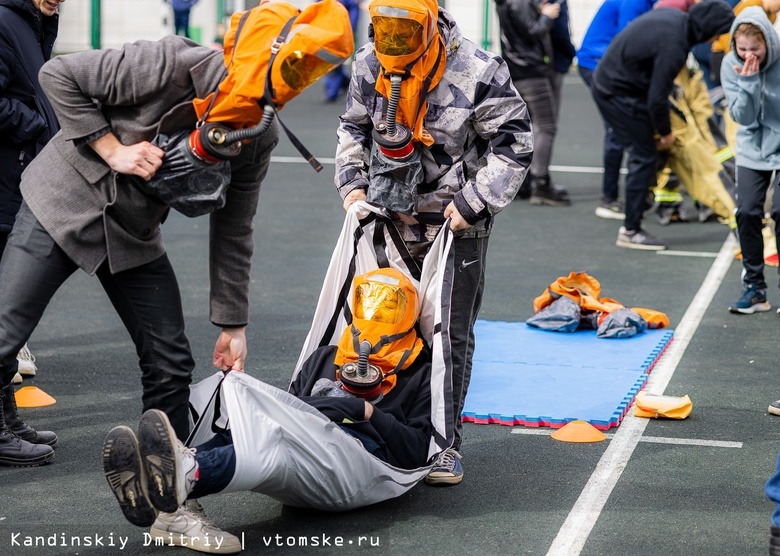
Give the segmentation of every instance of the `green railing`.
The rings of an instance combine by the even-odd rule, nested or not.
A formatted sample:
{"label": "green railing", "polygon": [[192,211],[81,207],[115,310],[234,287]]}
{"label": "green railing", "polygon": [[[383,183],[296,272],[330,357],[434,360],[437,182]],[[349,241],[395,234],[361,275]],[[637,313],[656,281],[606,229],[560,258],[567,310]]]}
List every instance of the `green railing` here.
{"label": "green railing", "polygon": [[91,47],[96,50],[101,48],[101,0],[91,0]]}

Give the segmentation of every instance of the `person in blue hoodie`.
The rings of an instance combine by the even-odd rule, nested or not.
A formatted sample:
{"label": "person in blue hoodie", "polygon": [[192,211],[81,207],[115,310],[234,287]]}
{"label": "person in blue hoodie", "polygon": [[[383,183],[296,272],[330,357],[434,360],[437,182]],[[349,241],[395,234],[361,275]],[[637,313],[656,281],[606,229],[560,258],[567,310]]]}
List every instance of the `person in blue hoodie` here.
{"label": "person in blue hoodie", "polygon": [[[635,18],[651,10],[656,0],[605,0],[596,13],[587,30],[580,47],[576,53],[580,75],[588,87],[592,87],[592,75],[613,38]],[[619,177],[624,151],[613,130],[605,121],[604,125],[605,129],[603,156],[604,169],[601,200],[595,211],[596,217],[623,220],[625,216],[623,202],[619,200]]]}
{"label": "person in blue hoodie", "polygon": [[170,0],[171,5],[174,13],[174,34],[178,35],[181,34],[190,39],[189,21],[190,13],[191,8],[200,0]]}
{"label": "person in blue hoodie", "polygon": [[[737,180],[737,227],[742,253],[743,270],[742,277],[744,290],[741,298],[728,307],[731,313],[751,314],[770,310],[766,292],[767,286],[764,276],[763,238],[762,234],[764,203],[769,186],[778,180],[773,177],[780,168],[780,66],[777,62],[780,40],[765,12],[759,6],[743,9],[731,27],[731,52],[726,55],[721,66],[721,80],[731,117],[739,124],[736,144]],[[775,188],[771,213],[776,227],[776,233],[780,233],[780,196]],[[780,244],[777,234],[776,243]]]}

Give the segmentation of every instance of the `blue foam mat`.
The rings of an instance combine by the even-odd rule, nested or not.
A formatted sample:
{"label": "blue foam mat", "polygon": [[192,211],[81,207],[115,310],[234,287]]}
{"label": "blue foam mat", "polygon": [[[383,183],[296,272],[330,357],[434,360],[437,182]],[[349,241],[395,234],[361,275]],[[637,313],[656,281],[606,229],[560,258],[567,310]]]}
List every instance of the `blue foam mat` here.
{"label": "blue foam mat", "polygon": [[514,425],[559,427],[575,419],[586,420],[602,431],[618,425],[637,393],[645,384],[650,370],[673,336],[673,330],[651,330],[626,339],[597,339],[595,331],[579,331],[572,333],[545,332],[522,323],[478,321],[475,327],[477,340],[471,381],[462,416],[464,420],[481,424],[494,423]]}

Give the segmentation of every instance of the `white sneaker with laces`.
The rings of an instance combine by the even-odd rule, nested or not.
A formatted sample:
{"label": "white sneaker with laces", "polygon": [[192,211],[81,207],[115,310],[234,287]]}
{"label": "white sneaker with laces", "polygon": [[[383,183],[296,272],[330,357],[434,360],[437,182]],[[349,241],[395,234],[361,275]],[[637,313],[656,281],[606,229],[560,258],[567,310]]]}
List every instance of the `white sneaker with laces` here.
{"label": "white sneaker with laces", "polygon": [[222,530],[205,515],[204,510],[197,500],[188,500],[173,513],[160,512],[150,531],[151,537],[158,543],[162,543],[166,545],[183,546],[199,552],[222,554],[232,554],[240,552],[242,548],[239,538],[227,532]]}
{"label": "white sneaker with laces", "polygon": [[450,448],[441,453],[425,478],[425,482],[430,485],[455,485],[460,483],[463,478],[463,468],[460,462],[462,456],[455,450]]}
{"label": "white sneaker with laces", "polygon": [[37,368],[35,364],[35,358],[28,348],[26,343],[17,355],[18,369],[18,373],[23,376],[31,377],[36,375]]}

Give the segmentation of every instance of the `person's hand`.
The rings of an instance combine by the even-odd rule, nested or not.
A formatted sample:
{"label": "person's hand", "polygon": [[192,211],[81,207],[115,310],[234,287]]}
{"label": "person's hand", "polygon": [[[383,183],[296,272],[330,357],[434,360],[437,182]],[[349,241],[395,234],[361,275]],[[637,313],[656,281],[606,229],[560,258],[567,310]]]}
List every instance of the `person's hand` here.
{"label": "person's hand", "polygon": [[369,420],[371,417],[373,413],[374,407],[369,402],[365,401],[364,402],[365,406],[364,413],[364,420]]}
{"label": "person's hand", "polygon": [[223,328],[221,333],[216,343],[213,356],[213,365],[224,371],[230,369],[243,372],[247,352],[245,327],[238,328]]}
{"label": "person's hand", "polygon": [[109,133],[90,143],[90,145],[96,152],[109,166],[113,170],[121,174],[136,175],[147,181],[152,178],[161,165],[165,154],[163,150],[153,145],[149,141],[144,141],[128,146],[121,144],[114,134],[110,132]]}
{"label": "person's hand", "polygon": [[670,133],[664,136],[659,137],[656,141],[656,145],[659,150],[665,150],[670,148],[673,144],[675,140],[674,134],[670,132]]}
{"label": "person's hand", "polygon": [[560,4],[556,2],[557,3],[550,3],[546,0],[544,0],[542,4],[540,9],[541,13],[551,19],[558,19],[560,12]]}
{"label": "person's hand", "polygon": [[451,219],[450,227],[452,231],[464,230],[472,226],[463,218],[463,217],[458,210],[454,202],[450,202],[444,212],[444,217]]}
{"label": "person's hand", "polygon": [[757,57],[753,54],[746,54],[744,65],[740,68],[739,66],[734,66],[734,68],[739,75],[744,76],[751,76],[755,74],[759,71],[759,63]]}
{"label": "person's hand", "polygon": [[360,188],[358,188],[349,192],[344,198],[343,207],[345,211],[354,203],[358,201],[362,201],[366,200],[366,191]]}

